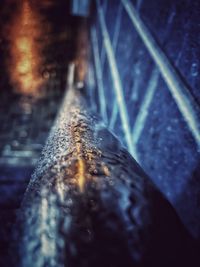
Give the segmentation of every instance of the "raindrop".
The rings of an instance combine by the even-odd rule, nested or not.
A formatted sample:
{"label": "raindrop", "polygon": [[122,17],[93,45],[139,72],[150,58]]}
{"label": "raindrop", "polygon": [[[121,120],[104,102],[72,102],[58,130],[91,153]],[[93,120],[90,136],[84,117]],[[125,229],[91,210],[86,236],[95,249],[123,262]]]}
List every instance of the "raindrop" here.
{"label": "raindrop", "polygon": [[50,78],[50,74],[49,71],[45,70],[47,71],[44,71],[42,75],[44,79],[48,80]]}
{"label": "raindrop", "polygon": [[171,132],[173,130],[171,126],[167,126],[166,130],[169,132]]}
{"label": "raindrop", "polygon": [[198,70],[198,63],[193,63],[191,67],[191,75],[194,77],[198,76],[199,71]]}
{"label": "raindrop", "polygon": [[21,131],[20,133],[20,137],[24,138],[27,137],[27,131]]}
{"label": "raindrop", "polygon": [[66,204],[69,208],[73,203],[72,199],[70,197],[68,200],[67,198]]}
{"label": "raindrop", "polygon": [[87,243],[91,242],[93,238],[93,234],[91,230],[89,229],[83,229],[81,233],[81,236],[84,242]]}
{"label": "raindrop", "polygon": [[13,148],[14,147],[18,147],[19,146],[19,142],[16,140],[15,139],[12,143]]}

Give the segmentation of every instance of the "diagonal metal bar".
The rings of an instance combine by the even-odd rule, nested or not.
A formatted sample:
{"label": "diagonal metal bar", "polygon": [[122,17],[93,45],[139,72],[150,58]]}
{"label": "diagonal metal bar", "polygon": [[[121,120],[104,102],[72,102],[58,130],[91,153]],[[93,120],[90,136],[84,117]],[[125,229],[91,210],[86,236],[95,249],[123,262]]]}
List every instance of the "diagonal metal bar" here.
{"label": "diagonal metal bar", "polygon": [[133,155],[134,155],[134,151],[133,147],[132,138],[128,115],[125,101],[122,84],[120,78],[119,71],[118,71],[115,57],[111,42],[106,25],[104,16],[102,8],[100,5],[99,1],[97,0],[97,5],[100,24],[101,28],[106,52],[108,59],[109,64],[115,92],[117,101],[118,103],[120,116],[121,118],[123,130],[124,130],[125,138],[128,148],[129,152]]}
{"label": "diagonal metal bar", "polygon": [[170,91],[183,117],[187,123],[190,130],[198,146],[200,146],[200,129],[199,108],[189,91],[174,68],[165,54],[161,49],[141,19],[134,7],[132,3],[128,0],[121,0],[132,22],[134,27],[143,41],[150,54],[157,65],[158,66],[162,76],[167,84]]}
{"label": "diagonal metal bar", "polygon": [[100,109],[101,115],[105,123],[107,122],[108,118],[107,119],[106,103],[104,91],[103,81],[101,64],[100,61],[100,57],[98,44],[97,35],[95,27],[92,27],[91,32],[92,44],[93,49],[94,61],[95,65],[97,82],[98,92],[100,100]]}
{"label": "diagonal metal bar", "polygon": [[[100,54],[102,69],[103,72],[104,70],[104,68],[106,60],[106,55],[104,46],[102,43],[102,46]],[[106,14],[108,6],[108,1],[104,1],[102,5],[102,9],[104,14],[105,17],[106,15]]]}
{"label": "diagonal metal bar", "polygon": [[[115,54],[116,52],[119,36],[121,26],[121,22],[123,6],[122,5],[120,1],[118,8],[117,16],[116,21],[114,34],[112,43],[114,52]],[[115,99],[110,121],[109,128],[112,129],[113,129],[116,122],[117,117],[118,113],[118,109],[117,102]]]}
{"label": "diagonal metal bar", "polygon": [[151,80],[150,78],[149,84],[147,88],[147,91],[144,98],[142,103],[141,104],[138,114],[136,118],[133,130],[133,141],[135,146],[136,146],[143,130],[145,125],[146,119],[148,115],[148,113],[149,107],[152,101],[157,85],[160,73],[159,72],[157,68],[155,68],[152,73]]}
{"label": "diagonal metal bar", "polygon": [[95,78],[94,74],[95,75],[92,62],[90,62],[88,68],[88,73],[86,78],[86,82],[88,86],[88,94],[90,101],[91,108],[94,110],[96,110],[96,105],[94,101],[95,89]]}
{"label": "diagonal metal bar", "polygon": [[116,20],[115,28],[112,42],[114,53],[116,53],[117,46],[120,32],[121,25],[122,15],[123,6],[122,5],[120,1],[118,8]]}

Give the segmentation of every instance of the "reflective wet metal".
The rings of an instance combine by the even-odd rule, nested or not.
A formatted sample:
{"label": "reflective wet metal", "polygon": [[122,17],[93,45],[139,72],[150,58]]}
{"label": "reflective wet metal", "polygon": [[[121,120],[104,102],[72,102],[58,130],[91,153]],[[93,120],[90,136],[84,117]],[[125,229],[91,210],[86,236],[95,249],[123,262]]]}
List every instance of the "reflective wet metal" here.
{"label": "reflective wet metal", "polygon": [[89,108],[83,92],[71,87],[66,94],[60,112],[43,151],[42,157],[27,189],[19,217],[19,224],[21,229],[18,239],[19,261],[21,266],[47,267],[73,266],[119,266],[173,266],[180,263],[180,255],[185,253],[185,244],[188,239],[187,235],[172,207],[150,181],[135,161],[112,134],[107,130],[105,126]]}

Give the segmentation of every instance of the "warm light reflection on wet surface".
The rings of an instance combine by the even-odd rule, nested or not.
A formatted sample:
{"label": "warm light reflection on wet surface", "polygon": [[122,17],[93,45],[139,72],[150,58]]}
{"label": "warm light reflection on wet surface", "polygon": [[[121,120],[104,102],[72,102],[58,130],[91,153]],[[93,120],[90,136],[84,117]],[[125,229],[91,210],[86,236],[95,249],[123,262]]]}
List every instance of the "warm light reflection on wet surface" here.
{"label": "warm light reflection on wet surface", "polygon": [[30,4],[27,0],[24,0],[21,5],[19,10],[13,20],[10,33],[11,37],[11,49],[10,53],[12,66],[10,66],[10,72],[11,80],[14,86],[20,93],[34,95],[38,94],[39,87],[42,81],[38,71],[39,66],[41,61],[39,53],[38,45],[35,40],[41,35],[40,24],[40,19],[39,15],[35,13]]}
{"label": "warm light reflection on wet surface", "polygon": [[[102,151],[101,151],[95,147],[90,147],[89,141],[90,139],[90,135],[88,127],[85,123],[81,121],[79,117],[81,113],[81,110],[77,109],[74,110],[75,114],[75,126],[71,125],[71,131],[73,146],[74,148],[72,157],[76,159],[77,162],[75,168],[76,178],[76,182],[79,188],[80,192],[84,193],[85,186],[88,182],[92,180],[97,182],[96,179],[96,175],[102,174],[108,177],[110,176],[110,172],[107,165],[101,160]],[[76,115],[77,117],[77,123],[76,120]]]}

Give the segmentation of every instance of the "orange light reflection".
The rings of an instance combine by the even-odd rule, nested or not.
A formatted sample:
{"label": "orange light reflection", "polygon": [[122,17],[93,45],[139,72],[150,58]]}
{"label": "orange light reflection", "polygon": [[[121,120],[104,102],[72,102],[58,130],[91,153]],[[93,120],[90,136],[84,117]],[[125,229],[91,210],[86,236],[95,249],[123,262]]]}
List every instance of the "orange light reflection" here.
{"label": "orange light reflection", "polygon": [[11,29],[11,64],[10,69],[11,77],[11,81],[18,91],[24,94],[37,95],[39,87],[42,81],[42,80],[38,72],[38,68],[40,64],[40,58],[38,50],[38,46],[35,40],[41,35],[40,26],[40,20],[39,16],[31,9],[30,4],[27,0],[23,1],[19,11],[14,20]]}

